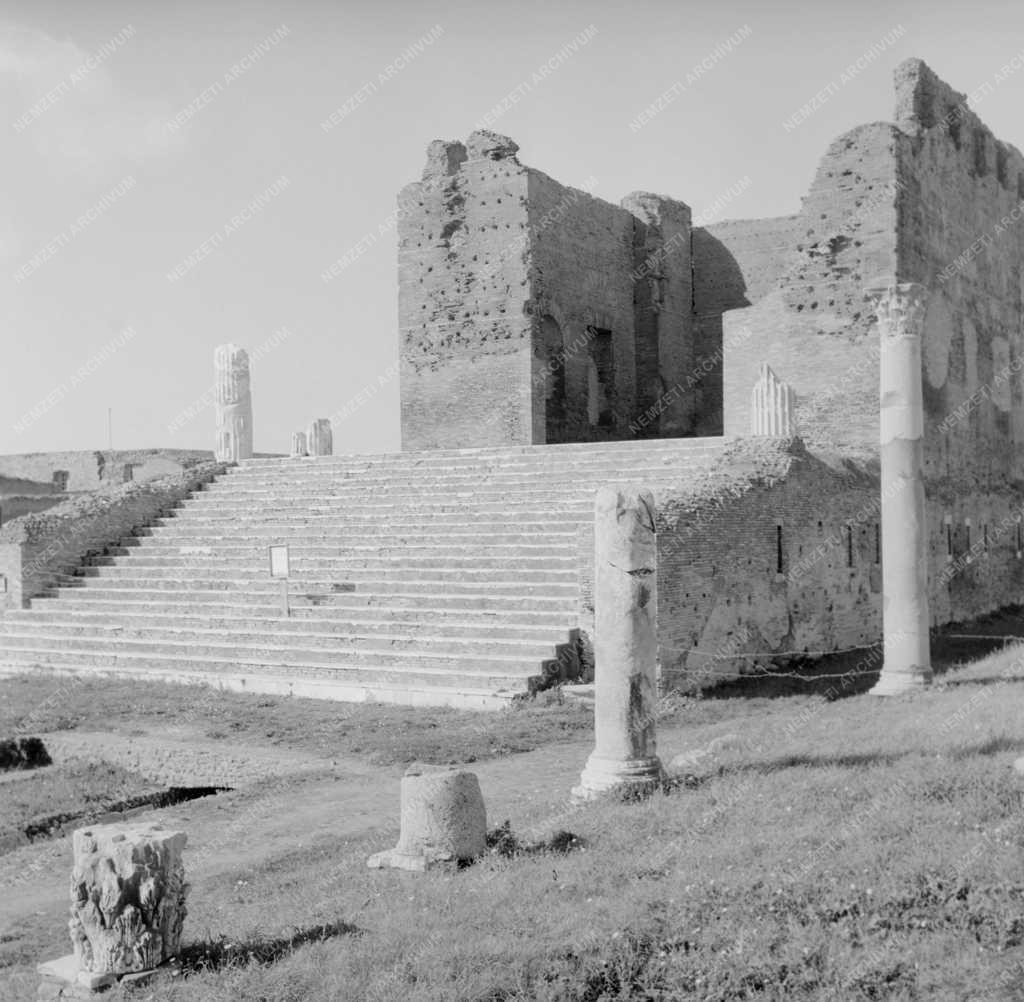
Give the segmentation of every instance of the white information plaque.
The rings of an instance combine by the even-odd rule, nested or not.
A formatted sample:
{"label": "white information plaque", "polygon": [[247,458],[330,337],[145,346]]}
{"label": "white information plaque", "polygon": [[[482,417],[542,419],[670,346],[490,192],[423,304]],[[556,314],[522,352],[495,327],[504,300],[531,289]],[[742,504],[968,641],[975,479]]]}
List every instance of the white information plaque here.
{"label": "white information plaque", "polygon": [[284,544],[278,545],[270,545],[269,550],[270,572],[272,578],[280,578],[287,579],[289,576],[289,554],[288,545]]}

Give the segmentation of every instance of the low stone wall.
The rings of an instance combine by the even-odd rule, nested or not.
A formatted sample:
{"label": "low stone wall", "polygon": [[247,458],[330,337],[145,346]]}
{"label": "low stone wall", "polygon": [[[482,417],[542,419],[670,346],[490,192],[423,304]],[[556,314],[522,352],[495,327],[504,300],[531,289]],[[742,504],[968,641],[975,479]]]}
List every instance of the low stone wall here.
{"label": "low stone wall", "polygon": [[[51,484],[57,471],[67,474],[65,489],[69,491],[89,491],[128,481],[145,481],[171,475],[193,468],[199,463],[213,460],[212,451],[169,449],[142,449],[138,450],[107,450],[31,453],[0,456],[0,478],[19,478],[45,485]],[[130,476],[125,472],[130,467]]]}
{"label": "low stone wall", "polygon": [[206,461],[178,474],[140,483],[135,482],[66,501],[44,512],[26,515],[0,527],[0,610],[24,607],[31,598],[40,594],[61,575],[79,565],[86,557],[96,554],[170,511],[177,503],[224,471],[227,465]]}
{"label": "low stone wall", "polygon": [[[876,461],[809,453],[799,441],[764,437],[729,441],[718,465],[671,490],[656,490],[658,545],[658,632],[661,685],[667,689],[705,688],[770,663],[782,652],[820,652],[875,643],[881,636],[881,572],[878,533],[880,493]],[[593,626],[593,528],[589,524],[580,532],[580,621],[584,662],[588,667]]]}

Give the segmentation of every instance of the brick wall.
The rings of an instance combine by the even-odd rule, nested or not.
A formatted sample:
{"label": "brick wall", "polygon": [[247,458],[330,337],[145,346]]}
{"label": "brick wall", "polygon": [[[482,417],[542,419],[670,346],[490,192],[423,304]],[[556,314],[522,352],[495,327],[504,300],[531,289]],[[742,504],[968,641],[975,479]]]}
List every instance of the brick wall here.
{"label": "brick wall", "polygon": [[401,343],[403,449],[593,441],[690,434],[695,426],[696,390],[673,388],[694,369],[689,208],[680,202],[638,191],[616,206],[519,164],[513,140],[480,130],[463,143],[435,141],[430,147],[422,180],[403,189],[399,199],[399,307]]}
{"label": "brick wall", "polygon": [[4,583],[0,595],[0,609],[23,607],[28,600],[46,590],[58,576],[78,566],[87,556],[97,553],[165,514],[186,496],[225,470],[225,465],[206,461],[182,473],[145,482],[135,482],[70,499],[44,512],[26,515],[0,527],[0,579]]}
{"label": "brick wall", "polygon": [[531,322],[524,309],[528,299],[527,172],[516,160],[514,145],[489,149],[484,141],[473,144],[431,143],[422,181],[405,187],[399,198],[399,299],[402,449],[407,450],[532,443],[530,334]]}
{"label": "brick wall", "polygon": [[1024,280],[1024,159],[1015,148],[997,140],[976,115],[966,108],[967,98],[941,81],[920,60],[909,60],[897,70],[897,117],[903,135],[899,147],[898,251],[900,280],[923,283],[931,292],[923,342],[926,425],[925,468],[934,477],[965,476],[981,488],[1024,477],[1024,395],[1021,381]]}
{"label": "brick wall", "polygon": [[879,276],[893,276],[896,271],[897,128],[879,123],[853,129],[832,143],[820,165],[800,215],[770,222],[760,239],[750,237],[750,224],[710,227],[708,233],[733,255],[738,273],[707,291],[707,303],[717,306],[729,296],[736,298],[740,284],[752,305],[726,313],[723,322],[723,397],[725,434],[738,435],[750,433],[750,395],[761,364],[767,362],[797,393],[797,431],[811,447],[833,448],[838,444],[875,450],[878,439],[878,379],[874,319],[864,288]]}

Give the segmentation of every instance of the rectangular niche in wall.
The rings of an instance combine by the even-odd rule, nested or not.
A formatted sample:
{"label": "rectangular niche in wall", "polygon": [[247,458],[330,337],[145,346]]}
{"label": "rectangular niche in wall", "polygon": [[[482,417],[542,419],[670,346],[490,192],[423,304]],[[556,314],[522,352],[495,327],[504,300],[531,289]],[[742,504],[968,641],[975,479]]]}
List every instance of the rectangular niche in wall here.
{"label": "rectangular niche in wall", "polygon": [[601,428],[610,429],[614,426],[614,408],[613,404],[615,380],[612,331],[588,325],[587,330],[589,354],[588,389],[588,418],[591,425]]}

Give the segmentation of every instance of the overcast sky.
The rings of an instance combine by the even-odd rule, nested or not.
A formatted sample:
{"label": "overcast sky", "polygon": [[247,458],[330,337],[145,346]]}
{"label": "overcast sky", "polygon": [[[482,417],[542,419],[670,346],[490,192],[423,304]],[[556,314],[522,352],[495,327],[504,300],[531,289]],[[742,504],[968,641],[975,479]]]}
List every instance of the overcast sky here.
{"label": "overcast sky", "polygon": [[[681,198],[699,214],[719,203],[716,219],[795,213],[829,141],[854,125],[892,118],[894,66],[916,55],[966,93],[991,82],[1013,58],[1024,68],[1024,6],[1017,0],[861,2],[649,2],[313,0],[227,2],[223,0],[4,0],[0,10],[0,127],[7,129],[0,174],[0,453],[106,448],[111,407],[114,448],[212,448],[213,412],[208,404],[214,346],[231,341],[262,355],[253,364],[255,442],[258,451],[288,451],[291,430],[344,409],[351,415],[335,426],[335,452],[392,451],[399,447],[395,198],[401,186],[418,178],[432,138],[465,138],[490,111],[490,126],[519,142],[521,161],[613,202],[635,189]],[[1023,70],[999,80],[976,110],[1001,138],[1024,147]],[[824,90],[826,99],[804,116],[798,111]]]}

